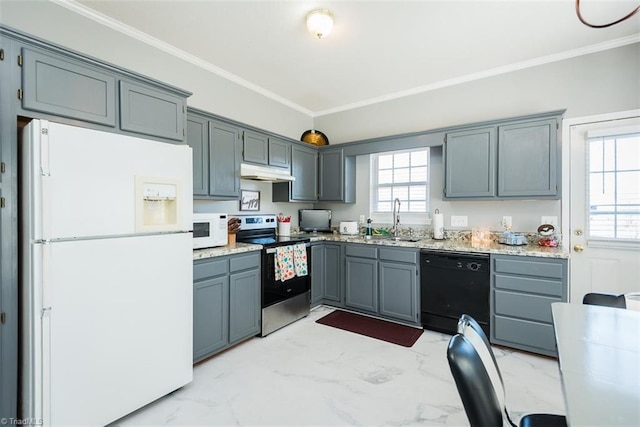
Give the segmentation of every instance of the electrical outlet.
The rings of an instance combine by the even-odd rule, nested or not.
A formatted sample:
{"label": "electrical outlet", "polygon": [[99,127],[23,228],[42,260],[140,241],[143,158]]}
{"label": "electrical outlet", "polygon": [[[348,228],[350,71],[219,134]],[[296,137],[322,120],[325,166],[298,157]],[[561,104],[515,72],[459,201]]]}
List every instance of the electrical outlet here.
{"label": "electrical outlet", "polygon": [[451,226],[454,227],[458,226],[459,227],[463,227],[468,225],[468,217],[466,216],[451,216]]}
{"label": "electrical outlet", "polygon": [[364,224],[365,222],[365,215],[360,215],[359,218],[359,222],[360,224]]}
{"label": "electrical outlet", "polygon": [[511,229],[512,227],[512,217],[510,216],[503,216],[502,221],[502,226],[506,229]]}
{"label": "electrical outlet", "polygon": [[541,224],[550,224],[557,228],[558,224],[558,217],[556,216],[541,216]]}

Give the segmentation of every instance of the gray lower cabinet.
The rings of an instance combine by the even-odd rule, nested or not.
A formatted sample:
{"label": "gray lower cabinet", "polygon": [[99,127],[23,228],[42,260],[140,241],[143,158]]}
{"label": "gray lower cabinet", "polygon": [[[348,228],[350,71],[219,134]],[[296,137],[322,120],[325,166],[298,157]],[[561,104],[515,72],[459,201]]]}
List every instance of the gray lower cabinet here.
{"label": "gray lower cabinet", "polygon": [[319,182],[318,201],[335,201],[347,203],[355,203],[355,188],[356,156],[345,157],[343,149],[320,150],[319,154]]}
{"label": "gray lower cabinet", "polygon": [[109,126],[116,127],[116,77],[112,74],[81,61],[59,55],[25,47],[22,51],[22,77],[23,83],[22,108]]}
{"label": "gray lower cabinet", "polygon": [[376,259],[369,259],[347,256],[345,260],[345,306],[374,313],[378,313],[378,272]]}
{"label": "gray lower cabinet", "polygon": [[419,313],[419,253],[417,249],[404,249],[382,246],[378,248],[380,300],[379,312],[382,316],[415,324],[420,324]]}
{"label": "gray lower cabinet", "polygon": [[552,319],[551,302],[567,302],[567,275],[568,261],[563,259],[521,256],[491,255],[491,342],[540,354],[557,357]]}
{"label": "gray lower cabinet", "polygon": [[345,246],[345,307],[378,315],[382,317],[419,325],[418,250],[380,246],[351,244]]}
{"label": "gray lower cabinet", "polygon": [[327,303],[333,305],[341,305],[342,299],[341,285],[342,281],[341,257],[341,244],[323,243],[318,243],[311,246],[311,303],[313,307],[322,303]]}
{"label": "gray lower cabinet", "polygon": [[291,151],[292,160],[291,163],[291,173],[296,179],[295,181],[286,183],[274,183],[272,187],[273,191],[272,196],[272,202],[312,202],[317,201],[318,181],[318,166],[317,161],[318,155],[316,147],[307,147],[297,144],[292,144]]}
{"label": "gray lower cabinet", "polygon": [[234,344],[258,334],[260,330],[260,252],[249,253],[198,260],[194,261],[193,316],[193,353],[194,363],[200,361],[229,347]]}
{"label": "gray lower cabinet", "polygon": [[558,198],[560,194],[558,174],[559,169],[560,149],[557,136],[559,122],[561,117],[556,111],[520,120],[504,121],[491,125],[446,133],[444,149],[445,163],[445,182],[444,197],[450,199],[493,199],[534,198],[541,199]]}

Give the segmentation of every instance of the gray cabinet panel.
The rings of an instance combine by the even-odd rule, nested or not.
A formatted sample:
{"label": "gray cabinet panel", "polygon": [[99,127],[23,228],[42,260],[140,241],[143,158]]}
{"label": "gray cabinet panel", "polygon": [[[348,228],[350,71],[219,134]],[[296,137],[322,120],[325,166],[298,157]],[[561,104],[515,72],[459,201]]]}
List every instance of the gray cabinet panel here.
{"label": "gray cabinet panel", "polygon": [[232,273],[238,271],[249,269],[259,268],[261,260],[260,257],[260,252],[256,251],[256,252],[244,254],[234,255],[230,260],[230,270]]}
{"label": "gray cabinet panel", "polygon": [[496,126],[477,129],[450,133],[446,134],[445,153],[445,196],[453,198],[458,197],[495,197],[496,144]]}
{"label": "gray cabinet panel", "polygon": [[346,272],[345,279],[346,293],[345,306],[376,313],[378,310],[378,285],[377,260],[366,259],[351,257],[346,257]]}
{"label": "gray cabinet panel", "polygon": [[521,123],[499,127],[498,150],[499,165],[498,170],[498,196],[554,196],[558,193],[556,178],[557,155],[558,151],[557,141],[556,119]]}
{"label": "gray cabinet panel", "polygon": [[379,251],[379,260],[395,261],[417,265],[419,252],[415,250],[410,249],[406,250],[398,249],[392,249],[385,247],[380,247],[378,251]]}
{"label": "gray cabinet panel", "polygon": [[379,262],[380,304],[380,308],[379,312],[384,316],[415,323],[418,321],[418,300],[417,277],[417,265],[383,262]]}
{"label": "gray cabinet panel", "polygon": [[293,182],[289,183],[275,183],[271,186],[273,191],[272,196],[272,202],[310,202],[317,201],[318,176],[317,151],[315,148],[292,144],[291,150],[292,154],[292,166],[291,173],[297,179]]}
{"label": "gray cabinet panel", "polygon": [[193,191],[194,195],[207,196],[208,194],[209,177],[208,146],[208,124],[207,120],[193,116],[189,116],[187,122],[187,144],[192,148],[193,158]]}
{"label": "gray cabinet panel", "polygon": [[545,279],[537,277],[525,277],[500,274],[495,274],[494,281],[494,287],[497,289],[513,290],[523,292],[536,293],[560,297],[563,293],[564,283],[560,280]]}
{"label": "gray cabinet panel", "polygon": [[297,146],[292,146],[292,174],[297,178],[292,184],[292,199],[302,201],[317,201],[317,153],[316,149]]}
{"label": "gray cabinet panel", "polygon": [[496,311],[496,315],[501,315],[520,318],[530,320],[541,322],[547,322],[552,318],[551,307],[551,303],[561,301],[560,297],[551,297],[539,295],[527,295],[522,293],[501,291],[496,290],[494,294]]}
{"label": "gray cabinet panel", "polygon": [[311,247],[311,305],[314,306],[319,305],[322,301],[324,295],[325,275],[326,268],[325,263],[325,248],[323,244],[316,244]]}
{"label": "gray cabinet panel", "polygon": [[341,282],[342,275],[341,260],[341,246],[333,244],[325,244],[325,273],[324,300],[340,303],[342,300],[341,289],[342,291]]}
{"label": "gray cabinet panel", "polygon": [[177,96],[145,86],[125,81],[120,81],[120,126],[122,130],[179,141],[184,141],[184,129],[186,109],[186,101],[181,97]]}
{"label": "gray cabinet panel", "polygon": [[269,165],[277,167],[284,168],[290,171],[291,165],[291,143],[285,141],[277,138],[270,137],[268,146],[269,148]]}
{"label": "gray cabinet panel", "polygon": [[243,160],[247,162],[255,163],[264,165],[268,165],[268,139],[266,135],[244,130],[243,137]]}
{"label": "gray cabinet panel", "polygon": [[217,277],[195,283],[193,294],[193,353],[194,363],[200,360],[228,345],[228,319],[229,279],[227,275]]}
{"label": "gray cabinet panel", "polygon": [[499,316],[495,316],[493,323],[493,327],[495,331],[495,338],[494,342],[500,344],[518,348],[524,350],[556,357],[557,355],[556,350],[554,333],[552,325],[530,321]]}
{"label": "gray cabinet panel", "polygon": [[516,348],[552,356],[556,356],[552,322],[551,302],[567,302],[567,260],[563,259],[502,255],[491,255],[491,342]]}
{"label": "gray cabinet panel", "polygon": [[236,273],[230,275],[229,330],[229,342],[232,344],[241,340],[255,335],[260,332],[260,269],[254,269],[252,270]]}
{"label": "gray cabinet panel", "polygon": [[355,244],[350,244],[345,247],[345,252],[346,256],[354,256],[358,257],[376,259],[378,250],[376,246],[369,245]]}
{"label": "gray cabinet panel", "polygon": [[566,274],[566,260],[559,260],[541,258],[519,257],[495,257],[494,262],[494,269],[496,273],[506,273],[520,275],[527,275],[539,277],[544,277],[562,279]]}
{"label": "gray cabinet panel", "polygon": [[240,193],[240,146],[239,141],[240,131],[237,127],[217,121],[209,121],[209,195],[220,198],[238,199]]}
{"label": "gray cabinet panel", "polygon": [[356,157],[345,157],[342,149],[338,150],[323,150],[319,152],[319,200],[324,201],[337,201],[347,203],[355,203],[355,176],[356,170],[355,165]]}
{"label": "gray cabinet panel", "polygon": [[23,78],[23,91],[22,108],[105,125],[115,127],[116,123],[116,80],[114,76],[103,72],[87,64],[60,56],[52,56],[26,48],[22,48],[23,64],[22,68]]}
{"label": "gray cabinet panel", "polygon": [[193,273],[194,280],[200,280],[205,278],[228,274],[229,268],[229,261],[227,257],[220,257],[222,258],[210,259],[195,263]]}

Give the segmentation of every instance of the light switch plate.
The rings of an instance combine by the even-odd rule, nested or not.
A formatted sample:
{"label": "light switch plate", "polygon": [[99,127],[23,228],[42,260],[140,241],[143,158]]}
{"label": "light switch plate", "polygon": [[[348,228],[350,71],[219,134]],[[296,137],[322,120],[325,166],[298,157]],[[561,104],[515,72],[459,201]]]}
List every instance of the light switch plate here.
{"label": "light switch plate", "polygon": [[466,216],[451,216],[451,226],[454,227],[458,226],[459,227],[463,227],[468,225],[468,217]]}

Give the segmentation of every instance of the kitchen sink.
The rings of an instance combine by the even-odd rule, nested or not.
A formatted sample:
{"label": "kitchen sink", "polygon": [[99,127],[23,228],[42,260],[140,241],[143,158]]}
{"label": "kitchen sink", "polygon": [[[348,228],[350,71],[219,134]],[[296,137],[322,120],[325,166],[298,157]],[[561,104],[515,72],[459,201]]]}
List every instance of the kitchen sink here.
{"label": "kitchen sink", "polygon": [[386,236],[372,236],[372,240],[386,241],[405,242],[418,242],[422,240],[424,240],[423,239],[415,237],[400,237],[388,236],[384,235]]}

